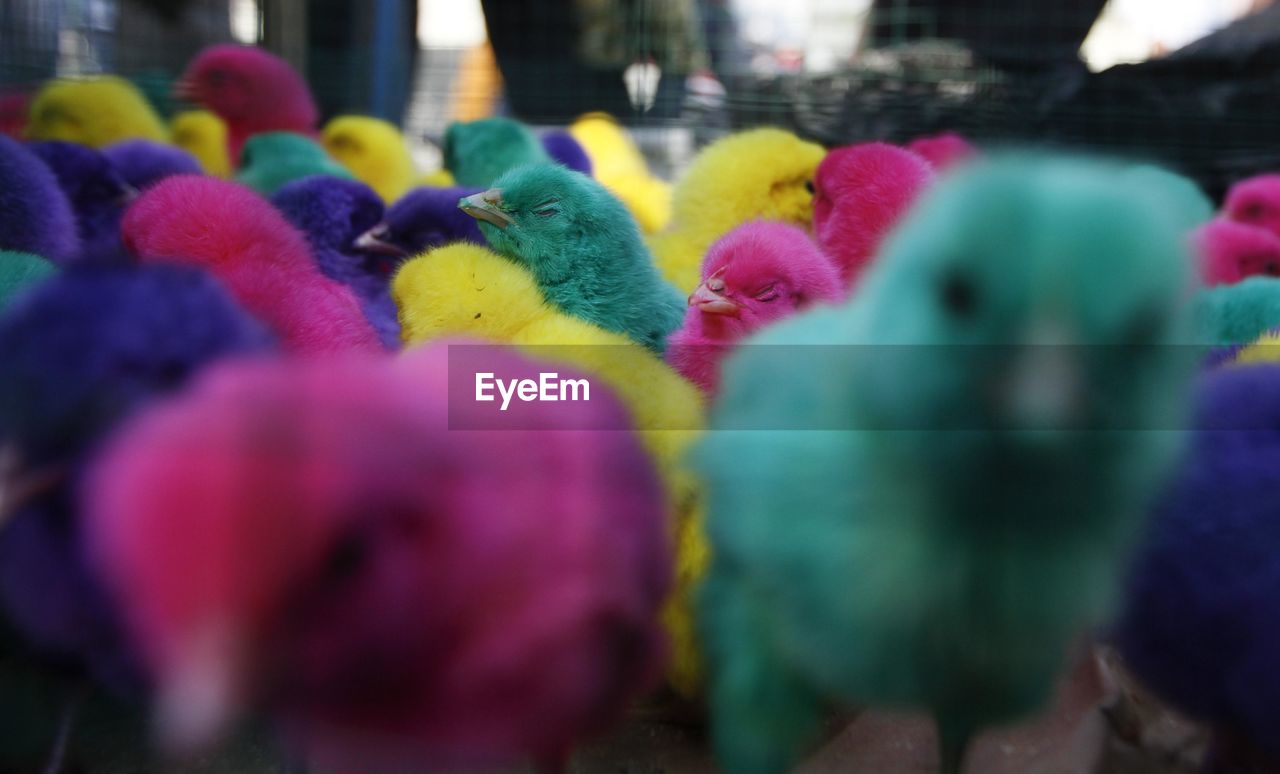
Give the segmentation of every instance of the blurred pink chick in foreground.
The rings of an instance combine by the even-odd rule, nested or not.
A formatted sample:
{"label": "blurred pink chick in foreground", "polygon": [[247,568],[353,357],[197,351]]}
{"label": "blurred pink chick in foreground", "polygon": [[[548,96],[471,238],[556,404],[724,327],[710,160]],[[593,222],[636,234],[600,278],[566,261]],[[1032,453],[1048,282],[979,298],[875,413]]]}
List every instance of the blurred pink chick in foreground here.
{"label": "blurred pink chick in foreground", "polygon": [[845,294],[837,269],[802,230],[786,224],[759,221],[745,224],[726,234],[710,248],[702,266],[702,283],[692,292],[682,327],[668,339],[667,359],[675,369],[710,395],[716,393],[720,363],[740,340],[764,326],[787,317],[813,303],[839,301]]}
{"label": "blurred pink chick in foreground", "polygon": [[123,244],[143,262],[177,262],[198,265],[218,277],[246,309],[276,330],[286,351],[305,354],[351,350],[381,351],[379,340],[351,289],[322,275],[309,251],[306,241],[268,201],[241,185],[211,177],[183,175],[169,178],[148,189],[127,211],[122,224]]}
{"label": "blurred pink chick in foreground", "polygon": [[917,154],[889,144],[875,142],[835,148],[826,155],[816,171],[813,222],[815,235],[821,247],[835,263],[846,288],[852,290],[862,272],[870,263],[884,238],[935,177],[931,165]]}
{"label": "blurred pink chick in foreground", "polygon": [[[655,617],[668,590],[670,571],[661,485],[642,447],[628,426],[624,408],[596,381],[589,402],[525,405],[545,419],[556,405],[558,421],[541,429],[466,431],[475,403],[448,400],[449,346],[438,343],[394,361],[353,357],[300,361],[244,361],[213,369],[185,396],[160,406],[126,429],[103,455],[86,492],[88,550],[155,680],[158,740],[171,752],[191,754],[223,736],[240,711],[264,711],[282,732],[286,746],[319,770],[337,772],[414,771],[512,763],[530,755],[543,766],[563,764],[574,740],[606,729],[659,672],[666,648]],[[500,375],[537,376],[538,364],[501,347],[486,347],[485,363]]]}
{"label": "blurred pink chick in foreground", "polygon": [[979,155],[978,149],[960,135],[952,132],[946,132],[941,134],[917,138],[905,146],[906,148],[924,158],[939,172],[943,172],[958,164]]}
{"label": "blurred pink chick in foreground", "polygon": [[262,49],[232,44],[217,44],[204,49],[189,65],[177,86],[177,96],[203,106],[218,115],[227,125],[229,154],[233,164],[238,166],[241,148],[247,139],[258,132],[289,131],[311,135],[315,134],[319,113],[307,84],[288,62]]}
{"label": "blurred pink chick in foreground", "polygon": [[1233,284],[1255,275],[1280,276],[1280,237],[1261,227],[1223,219],[1215,219],[1197,229],[1194,238],[1201,262],[1200,273],[1204,285]]}

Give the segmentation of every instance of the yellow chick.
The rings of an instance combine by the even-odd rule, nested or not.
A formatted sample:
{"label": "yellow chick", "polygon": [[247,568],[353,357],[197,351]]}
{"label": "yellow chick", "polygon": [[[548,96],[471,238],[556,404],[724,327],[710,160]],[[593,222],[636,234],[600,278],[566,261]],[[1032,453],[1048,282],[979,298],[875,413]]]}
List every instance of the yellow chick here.
{"label": "yellow chick", "polygon": [[223,178],[230,178],[234,171],[229,155],[226,123],[210,110],[193,110],[179,113],[172,118],[170,125],[173,143],[193,155],[207,174]]}
{"label": "yellow chick", "polygon": [[781,221],[809,230],[813,212],[813,176],[826,151],[819,145],[804,141],[791,133],[777,128],[760,128],[733,134],[716,141],[701,151],[677,184],[673,195],[673,220],[667,231],[649,239],[657,266],[668,281],[687,294],[699,284],[702,260],[711,244],[738,225],[753,219]]}
{"label": "yellow chick", "polygon": [[642,153],[623,127],[611,115],[596,112],[581,116],[569,128],[570,134],[581,144],[591,161],[593,176],[627,206],[645,233],[654,234],[666,229],[671,217],[672,188],[669,183],[651,175]]}
{"label": "yellow chick", "polygon": [[404,136],[394,124],[372,117],[348,115],[335,117],[326,124],[322,132],[322,144],[331,156],[353,173],[357,178],[371,187],[388,204],[392,203],[417,183],[418,173]]}
{"label": "yellow chick", "polygon": [[623,335],[603,330],[548,304],[533,277],[523,268],[480,246],[458,243],[436,249],[405,263],[393,279],[390,291],[399,311],[402,336],[407,347],[444,337],[463,335],[516,345],[539,359],[567,364],[596,375],[610,386],[630,411],[639,433],[662,475],[674,515],[673,538],[677,547],[675,591],[663,614],[674,645],[670,682],[683,695],[693,698],[701,688],[701,669],[692,616],[692,591],[709,563],[709,549],[702,530],[702,500],[696,478],[683,464],[683,456],[704,427],[704,409],[700,392],[655,356]]}
{"label": "yellow chick", "polygon": [[1231,362],[1237,365],[1253,365],[1280,362],[1280,332],[1273,331],[1264,334],[1254,342],[1244,347],[1239,351]]}
{"label": "yellow chick", "polygon": [[433,172],[425,174],[419,179],[419,184],[423,186],[436,187],[452,187],[456,186],[456,181],[452,174],[447,170],[442,168]]}
{"label": "yellow chick", "polygon": [[143,139],[167,143],[169,137],[164,123],[141,91],[129,81],[115,76],[104,75],[74,79],[54,79],[45,84],[32,101],[25,136],[34,140],[59,140],[100,148],[126,139]]}

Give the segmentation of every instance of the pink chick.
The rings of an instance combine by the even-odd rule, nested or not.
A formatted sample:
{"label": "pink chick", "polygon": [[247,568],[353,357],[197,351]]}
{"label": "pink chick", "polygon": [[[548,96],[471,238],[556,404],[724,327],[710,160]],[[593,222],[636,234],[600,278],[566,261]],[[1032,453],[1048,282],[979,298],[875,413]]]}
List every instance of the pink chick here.
{"label": "pink chick", "polygon": [[319,112],[306,82],[288,62],[260,48],[230,44],[217,44],[204,49],[188,66],[176,88],[179,97],[203,106],[215,113],[227,124],[229,153],[233,163],[238,164],[243,143],[254,134],[275,131],[289,131],[311,135],[315,135]]}
{"label": "pink chick", "polygon": [[739,226],[712,245],[702,265],[702,282],[690,296],[682,327],[669,337],[666,356],[671,366],[710,395],[716,393],[720,363],[740,340],[767,325],[787,317],[815,302],[836,302],[845,295],[837,269],[802,230],[786,224],[758,221]]}
{"label": "pink chick", "polygon": [[[168,752],[192,754],[224,736],[241,712],[269,716],[290,750],[320,771],[421,771],[504,765],[530,757],[543,766],[562,764],[575,740],[607,729],[634,697],[659,677],[666,645],[657,619],[671,576],[662,487],[620,404],[602,383],[541,429],[467,431],[478,404],[450,394],[451,347],[441,342],[392,361],[355,356],[289,361],[241,361],[214,368],[186,394],[141,416],[104,451],[85,491],[87,550],[154,680],[158,740]],[[483,364],[502,378],[535,375],[546,367],[499,346],[484,346]]]}
{"label": "pink chick", "polygon": [[918,138],[907,144],[906,148],[924,158],[939,172],[943,172],[960,163],[977,156],[979,152],[977,148],[960,135],[953,132],[945,132],[940,134]]}
{"label": "pink chick", "polygon": [[1231,220],[1264,228],[1274,234],[1280,236],[1280,174],[1263,174],[1237,182],[1228,190],[1223,210],[1226,217]]}
{"label": "pink chick", "polygon": [[832,149],[824,158],[816,171],[813,221],[815,235],[820,245],[836,264],[846,288],[852,290],[862,272],[870,263],[884,238],[934,179],[933,169],[925,159],[910,151],[885,143],[873,142]]}
{"label": "pink chick", "polygon": [[1194,239],[1201,261],[1201,275],[1204,285],[1233,284],[1255,275],[1280,276],[1280,237],[1263,228],[1230,220],[1219,218],[1202,225],[1194,234]]}
{"label": "pink chick", "polygon": [[353,350],[380,351],[379,339],[350,289],[320,273],[304,238],[266,200],[242,185],[205,176],[184,175],[167,178],[146,191],[126,212],[121,228],[125,247],[143,262],[174,262],[192,264],[205,268],[220,279],[246,309],[277,331],[285,350],[305,354]]}

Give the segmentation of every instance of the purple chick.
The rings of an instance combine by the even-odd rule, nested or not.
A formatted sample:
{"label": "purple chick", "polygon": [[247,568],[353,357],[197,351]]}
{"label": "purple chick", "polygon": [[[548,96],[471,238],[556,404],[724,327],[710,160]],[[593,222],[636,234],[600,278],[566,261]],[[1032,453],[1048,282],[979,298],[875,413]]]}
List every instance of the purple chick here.
{"label": "purple chick", "polygon": [[134,688],[134,673],[127,653],[118,643],[114,621],[77,548],[79,513],[73,504],[83,468],[104,438],[127,417],[158,396],[178,390],[202,367],[225,356],[268,350],[273,346],[265,328],[239,308],[219,283],[205,272],[178,266],[76,266],[47,280],[10,305],[0,319],[0,451],[4,451],[1,488],[19,496],[1,505],[5,529],[0,534],[0,612],[31,646],[50,660],[83,666],[105,684],[123,692]]}
{"label": "purple chick", "polygon": [[75,215],[69,201],[52,172],[38,157],[20,143],[0,134],[0,249],[34,254],[61,266],[72,261],[81,253]]}
{"label": "purple chick", "polygon": [[488,244],[477,226],[478,221],[458,208],[459,199],[481,192],[485,189],[470,187],[420,187],[407,192],[388,209],[383,220],[358,238],[355,244],[358,248],[400,258],[416,255],[433,248],[452,242],[465,241],[484,246]]}
{"label": "purple chick", "polygon": [[203,174],[203,169],[192,155],[177,147],[149,140],[137,139],[116,143],[106,147],[102,152],[122,176],[127,184],[140,191],[152,184],[172,175],[185,174]]}
{"label": "purple chick", "polygon": [[121,242],[120,227],[124,209],[137,196],[137,189],[127,183],[122,175],[101,151],[78,144],[56,141],[30,143],[29,147],[53,171],[75,214],[82,249],[76,261],[87,263],[118,263],[131,262]]}
{"label": "purple chick", "polygon": [[593,175],[593,168],[589,157],[581,145],[569,132],[562,130],[552,130],[542,134],[541,141],[545,151],[555,162],[570,169],[588,175]]}
{"label": "purple chick", "polygon": [[1280,728],[1275,709],[1280,706],[1280,677],[1274,659],[1280,651],[1280,617],[1276,614],[1280,592],[1280,523],[1275,510],[1280,494],[1280,365],[1229,366],[1202,374],[1191,442],[1179,470],[1158,502],[1134,566],[1114,638],[1129,667],[1149,687],[1188,714],[1211,724],[1215,732],[1209,771],[1274,771],[1280,764]]}
{"label": "purple chick", "polygon": [[384,212],[382,200],[370,187],[361,182],[322,175],[309,177],[287,184],[274,194],[271,200],[291,224],[305,235],[318,266],[326,276],[351,288],[360,300],[364,314],[376,330],[384,346],[392,350],[400,348],[400,332],[396,307],[390,296],[389,282],[397,262],[389,261],[380,253],[361,250],[355,245],[358,238],[381,222]]}

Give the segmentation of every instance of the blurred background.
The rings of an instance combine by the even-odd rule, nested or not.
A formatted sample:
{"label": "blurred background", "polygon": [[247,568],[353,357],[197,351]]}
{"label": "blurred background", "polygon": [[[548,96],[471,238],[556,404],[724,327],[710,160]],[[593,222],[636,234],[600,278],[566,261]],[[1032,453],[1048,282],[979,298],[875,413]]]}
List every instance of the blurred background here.
{"label": "blurred background", "polygon": [[504,113],[538,125],[562,125],[590,109],[610,112],[634,129],[657,171],[672,174],[700,145],[735,127],[775,123],[831,145],[871,139],[901,140],[938,130],[958,130],[980,141],[1050,142],[1149,155],[1193,175],[1213,193],[1247,173],[1280,165],[1280,148],[1270,136],[1280,78],[1280,11],[1268,0],[945,0],[337,0],[0,0],[0,78],[8,111],[48,76],[111,71],[137,81],[164,112],[172,108],[169,86],[193,53],[209,42],[233,40],[264,45],[305,70],[325,114],[364,112],[403,124],[424,164],[433,161],[434,139],[450,121]]}

